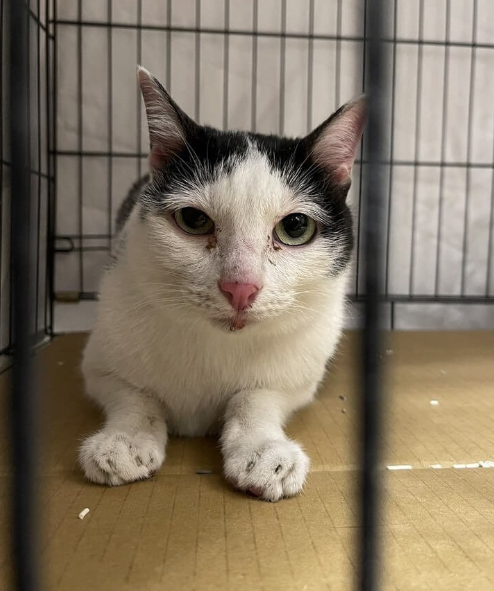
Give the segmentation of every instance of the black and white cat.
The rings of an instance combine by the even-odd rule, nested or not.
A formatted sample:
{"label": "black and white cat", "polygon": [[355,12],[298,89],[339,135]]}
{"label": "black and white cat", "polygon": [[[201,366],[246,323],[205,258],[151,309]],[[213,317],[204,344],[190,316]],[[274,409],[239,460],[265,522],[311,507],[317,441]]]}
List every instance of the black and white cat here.
{"label": "black and white cat", "polygon": [[79,458],[88,480],[113,486],[150,477],[164,462],[167,433],[190,436],[220,433],[225,477],[237,488],[272,501],[301,492],[309,469],[309,459],[298,443],[287,438],[283,426],[292,413],[312,400],[339,339],[344,321],[345,293],[353,241],[351,216],[346,201],[352,167],[364,124],[366,107],[362,98],[346,104],[306,138],[290,139],[245,132],[223,132],[194,123],[174,102],[149,71],[139,67],[139,78],[147,113],[151,146],[150,177],[138,182],[125,201],[118,216],[119,231],[111,263],[102,281],[97,321],[84,354],[83,367],[88,393],[103,409],[107,418],[103,429],[83,441]]}

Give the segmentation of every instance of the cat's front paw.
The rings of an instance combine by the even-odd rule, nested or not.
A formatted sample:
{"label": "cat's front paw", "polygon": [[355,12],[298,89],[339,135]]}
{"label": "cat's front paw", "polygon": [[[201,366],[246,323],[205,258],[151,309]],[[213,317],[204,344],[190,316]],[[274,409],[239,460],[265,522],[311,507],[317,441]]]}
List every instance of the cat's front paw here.
{"label": "cat's front paw", "polygon": [[302,490],[310,465],[310,460],[297,443],[286,439],[265,440],[258,445],[252,445],[247,442],[239,444],[223,450],[225,460],[224,465],[225,476],[237,489],[242,490],[268,501],[277,501],[284,497],[294,496]]}
{"label": "cat's front paw", "polygon": [[103,430],[84,440],[79,452],[79,461],[87,478],[96,483],[114,486],[149,478],[158,470],[164,460],[164,447],[159,444],[153,436],[145,432],[131,435],[121,432],[108,433]]}

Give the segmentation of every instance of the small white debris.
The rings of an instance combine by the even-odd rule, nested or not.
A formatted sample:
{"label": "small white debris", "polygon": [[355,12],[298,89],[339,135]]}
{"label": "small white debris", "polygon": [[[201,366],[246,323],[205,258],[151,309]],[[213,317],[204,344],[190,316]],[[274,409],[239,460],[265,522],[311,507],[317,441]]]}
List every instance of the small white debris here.
{"label": "small white debris", "polygon": [[208,469],[197,469],[196,472],[196,474],[201,475],[205,475],[212,474],[213,472],[212,470]]}
{"label": "small white debris", "polygon": [[58,361],[58,366],[62,366],[64,365],[64,361]]}
{"label": "small white debris", "polygon": [[494,468],[494,461],[480,461],[479,463],[479,467],[486,468]]}
{"label": "small white debris", "polygon": [[439,401],[434,399],[430,401],[431,406],[437,406],[439,405]]}
{"label": "small white debris", "polygon": [[442,465],[440,464],[434,464],[429,467],[432,469],[442,469]]}
{"label": "small white debris", "polygon": [[411,470],[413,466],[409,465],[388,465],[386,468],[391,471],[404,470]]}
{"label": "small white debris", "polygon": [[343,413],[346,413],[347,412],[346,408],[344,408],[340,411]]}
{"label": "small white debris", "polygon": [[466,468],[479,468],[480,466],[480,464],[478,463],[468,463],[470,464],[466,464]]}
{"label": "small white debris", "polygon": [[466,464],[453,464],[453,468],[456,469],[464,469],[466,468]]}
{"label": "small white debris", "polygon": [[441,371],[440,369],[440,375],[443,376],[447,375],[447,374],[446,370],[442,369]]}
{"label": "small white debris", "polygon": [[393,355],[394,351],[391,349],[387,349],[386,351],[386,355],[389,356]]}
{"label": "small white debris", "polygon": [[81,520],[83,520],[90,511],[90,509],[89,508],[85,508],[79,513],[78,518]]}

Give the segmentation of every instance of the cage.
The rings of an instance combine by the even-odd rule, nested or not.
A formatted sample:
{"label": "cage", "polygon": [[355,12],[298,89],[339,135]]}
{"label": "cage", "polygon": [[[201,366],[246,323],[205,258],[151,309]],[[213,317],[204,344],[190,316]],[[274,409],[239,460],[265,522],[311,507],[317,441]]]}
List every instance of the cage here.
{"label": "cage", "polygon": [[[27,90],[30,203],[28,211],[31,309],[28,317],[40,365],[44,430],[49,432],[46,463],[41,480],[48,514],[45,539],[47,590],[184,588],[345,589],[356,583],[355,536],[360,532],[355,499],[359,398],[353,381],[359,341],[350,331],[316,406],[296,420],[293,433],[304,439],[315,466],[306,495],[283,509],[238,504],[222,487],[214,442],[172,441],[168,466],[157,480],[107,492],[85,484],[75,465],[76,439],[99,423],[83,397],[78,368],[84,335],[94,324],[99,282],[110,254],[117,209],[134,181],[147,171],[148,139],[145,114],[136,80],[136,64],[144,65],[158,77],[180,106],[197,121],[218,127],[292,136],[305,135],[345,102],[367,90],[373,74],[369,67],[371,1],[363,0],[105,0],[31,0],[23,3],[28,65]],[[488,0],[388,0],[380,2],[382,34],[379,44],[385,93],[379,160],[369,144],[363,143],[355,165],[349,198],[355,222],[356,249],[347,329],[361,328],[369,300],[366,263],[367,177],[381,189],[383,272],[377,275],[384,328],[392,331],[381,361],[390,366],[390,390],[383,437],[383,461],[396,469],[384,478],[384,573],[380,580],[383,589],[465,589],[469,583],[488,590],[494,573],[489,561],[494,543],[490,514],[493,479],[492,407],[494,304],[494,8]],[[7,118],[14,60],[7,0],[1,0],[1,127],[0,347],[3,391],[7,391],[12,356],[16,354],[15,250],[10,144]],[[8,578],[12,567],[4,557],[0,577]],[[85,506],[91,509],[88,520],[75,520]],[[214,476],[195,474],[195,468],[211,468]],[[379,167],[380,177],[368,177],[371,167]],[[66,396],[71,390],[77,393],[68,406]]]}

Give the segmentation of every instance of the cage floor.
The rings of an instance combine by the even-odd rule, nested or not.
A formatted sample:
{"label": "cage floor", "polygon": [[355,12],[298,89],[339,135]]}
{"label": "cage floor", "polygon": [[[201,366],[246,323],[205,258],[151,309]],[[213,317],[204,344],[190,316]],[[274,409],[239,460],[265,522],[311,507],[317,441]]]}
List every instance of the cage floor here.
{"label": "cage floor", "polygon": [[[304,444],[312,460],[312,469],[304,495],[272,505],[232,492],[221,477],[220,457],[215,440],[171,440],[164,468],[150,481],[112,489],[87,484],[75,464],[77,441],[100,424],[101,416],[82,396],[83,384],[77,368],[85,335],[60,336],[38,353],[43,400],[41,414],[46,441],[39,501],[43,523],[41,566],[44,570],[45,590],[58,591],[224,590],[347,591],[355,587],[358,534],[356,439],[359,428],[357,409],[357,335],[348,333],[316,402],[295,417],[288,432]],[[494,332],[459,333],[391,333],[386,358],[389,369],[383,464],[411,464],[412,471],[383,471],[385,489],[382,514],[383,590],[481,591],[494,589],[494,468],[456,469],[452,466],[494,459]],[[0,442],[0,588],[7,590],[10,566],[7,550],[8,515],[7,490],[9,467],[5,428]],[[1,400],[5,401],[8,375],[1,376]],[[91,510],[82,522],[77,516],[85,506]],[[212,475],[196,475],[196,469],[212,469]],[[438,462],[444,469],[429,468]]]}

